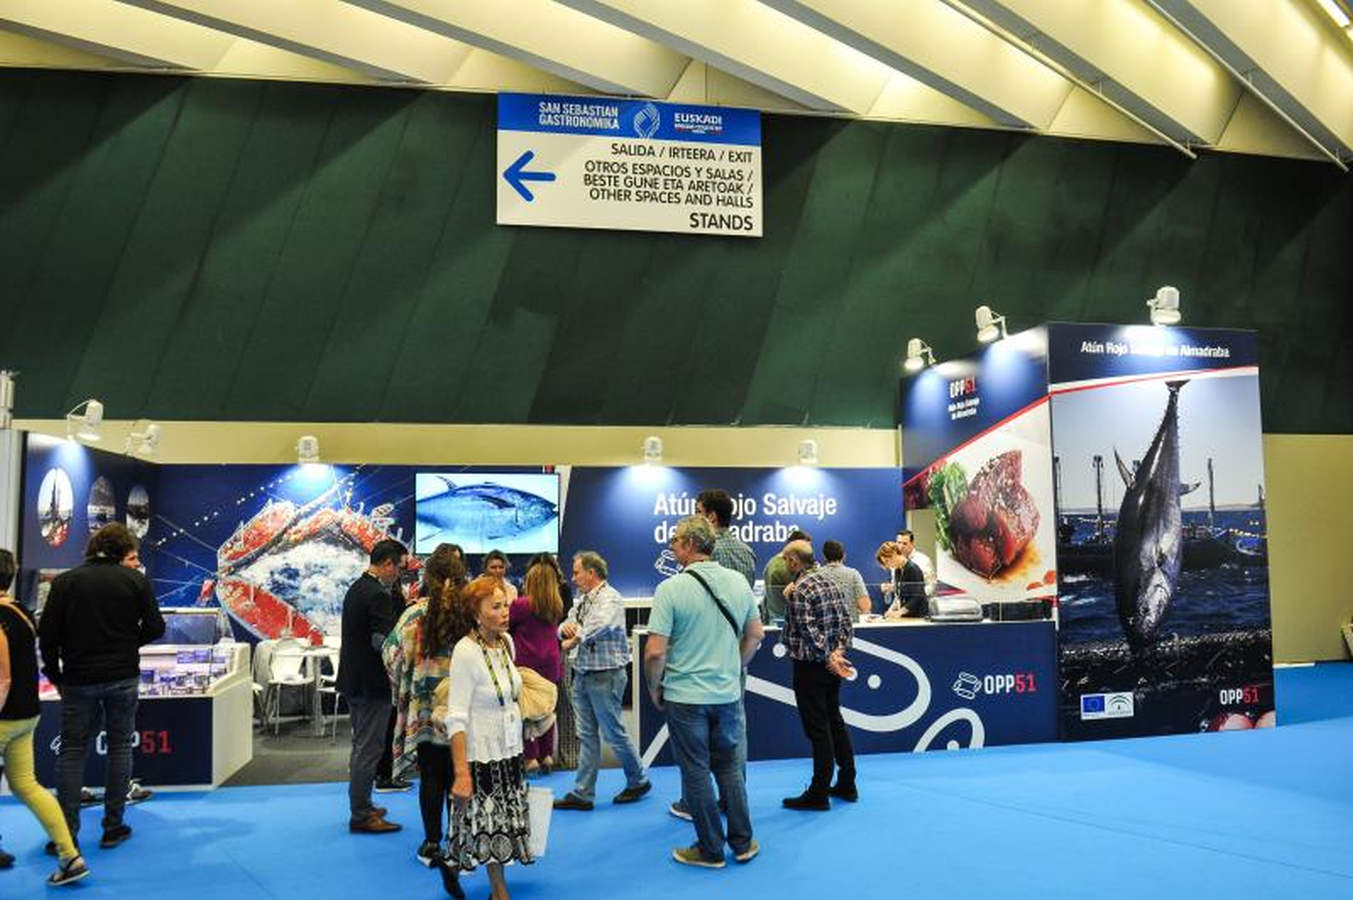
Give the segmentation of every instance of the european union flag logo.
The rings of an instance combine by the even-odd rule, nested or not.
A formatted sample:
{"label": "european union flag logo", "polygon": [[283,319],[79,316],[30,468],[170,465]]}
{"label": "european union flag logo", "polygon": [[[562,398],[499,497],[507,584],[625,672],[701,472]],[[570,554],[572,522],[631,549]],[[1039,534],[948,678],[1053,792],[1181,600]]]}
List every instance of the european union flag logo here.
{"label": "european union flag logo", "polygon": [[1081,710],[1083,714],[1088,713],[1101,713],[1105,711],[1105,699],[1103,695],[1087,695],[1081,697]]}

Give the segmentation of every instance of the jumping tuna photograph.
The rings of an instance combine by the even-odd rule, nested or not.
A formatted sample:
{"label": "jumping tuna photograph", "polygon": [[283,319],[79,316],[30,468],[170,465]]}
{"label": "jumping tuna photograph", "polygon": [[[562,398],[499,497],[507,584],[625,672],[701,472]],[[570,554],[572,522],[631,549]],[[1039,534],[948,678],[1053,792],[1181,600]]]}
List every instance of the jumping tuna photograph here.
{"label": "jumping tuna photograph", "polygon": [[[1056,492],[1063,733],[1069,739],[1241,729],[1274,725],[1268,567],[1258,377],[1225,373],[1174,375],[1057,394],[1052,398]],[[1085,697],[1131,695],[1130,716],[1086,714]]]}

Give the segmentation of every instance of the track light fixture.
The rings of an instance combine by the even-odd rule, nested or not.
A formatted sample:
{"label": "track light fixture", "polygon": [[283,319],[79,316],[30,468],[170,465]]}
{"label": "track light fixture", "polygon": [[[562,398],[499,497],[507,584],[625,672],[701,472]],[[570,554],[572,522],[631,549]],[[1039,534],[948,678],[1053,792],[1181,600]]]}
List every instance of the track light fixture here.
{"label": "track light fixture", "polygon": [[975,309],[975,320],[977,329],[977,340],[981,343],[989,343],[1007,337],[1006,318],[994,312],[989,306],[981,305]]}
{"label": "track light fixture", "polygon": [[318,438],[312,435],[303,435],[298,441],[296,447],[298,458],[298,463],[303,465],[320,463]]}
{"label": "track light fixture", "polygon": [[104,408],[102,403],[96,399],[90,398],[76,406],[66,414],[68,438],[90,443],[101,441],[100,427],[103,420]]}
{"label": "track light fixture", "polygon": [[642,447],[643,459],[646,464],[657,464],[662,462],[664,446],[661,437],[650,435],[643,440]]}
{"label": "track light fixture", "polygon": [[1178,324],[1181,320],[1180,306],[1180,295],[1178,289],[1173,286],[1166,285],[1158,288],[1154,297],[1145,301],[1150,311],[1150,320],[1153,325],[1165,326]]}
{"label": "track light fixture", "polygon": [[931,347],[920,338],[910,338],[907,344],[906,357],[904,364],[904,370],[909,373],[915,373],[929,365],[934,365],[936,361]]}
{"label": "track light fixture", "polygon": [[134,423],[132,429],[127,436],[125,452],[129,455],[134,455],[152,456],[161,439],[161,425],[147,419],[141,419]]}

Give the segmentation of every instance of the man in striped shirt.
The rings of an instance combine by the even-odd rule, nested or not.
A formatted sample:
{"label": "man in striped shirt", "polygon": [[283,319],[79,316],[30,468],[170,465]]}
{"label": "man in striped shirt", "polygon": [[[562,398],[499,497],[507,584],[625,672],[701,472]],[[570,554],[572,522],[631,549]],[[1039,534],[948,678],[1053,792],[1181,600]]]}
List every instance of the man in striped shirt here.
{"label": "man in striped shirt", "polygon": [[[841,682],[851,671],[844,655],[852,640],[852,597],[841,581],[816,566],[812,545],[801,540],[788,543],[782,554],[793,580],[788,590],[783,640],[793,664],[793,688],[802,726],[812,746],[813,776],[810,785],[802,794],[782,800],[785,807],[800,810],[829,810],[831,795],[852,802],[858,799],[855,764],[850,736],[841,714],[839,697]],[[836,784],[832,783],[833,768],[837,775]]]}

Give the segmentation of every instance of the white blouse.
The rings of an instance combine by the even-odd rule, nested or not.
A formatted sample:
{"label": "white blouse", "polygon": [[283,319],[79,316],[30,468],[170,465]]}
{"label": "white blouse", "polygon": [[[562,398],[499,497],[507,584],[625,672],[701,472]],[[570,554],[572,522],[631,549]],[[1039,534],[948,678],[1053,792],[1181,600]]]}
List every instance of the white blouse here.
{"label": "white blouse", "polygon": [[510,635],[504,635],[504,648],[486,649],[471,635],[463,638],[455,645],[452,656],[446,720],[447,735],[465,732],[468,761],[488,762],[517,756],[523,752],[522,721],[518,704],[521,691],[521,677],[514,663],[515,647]]}

